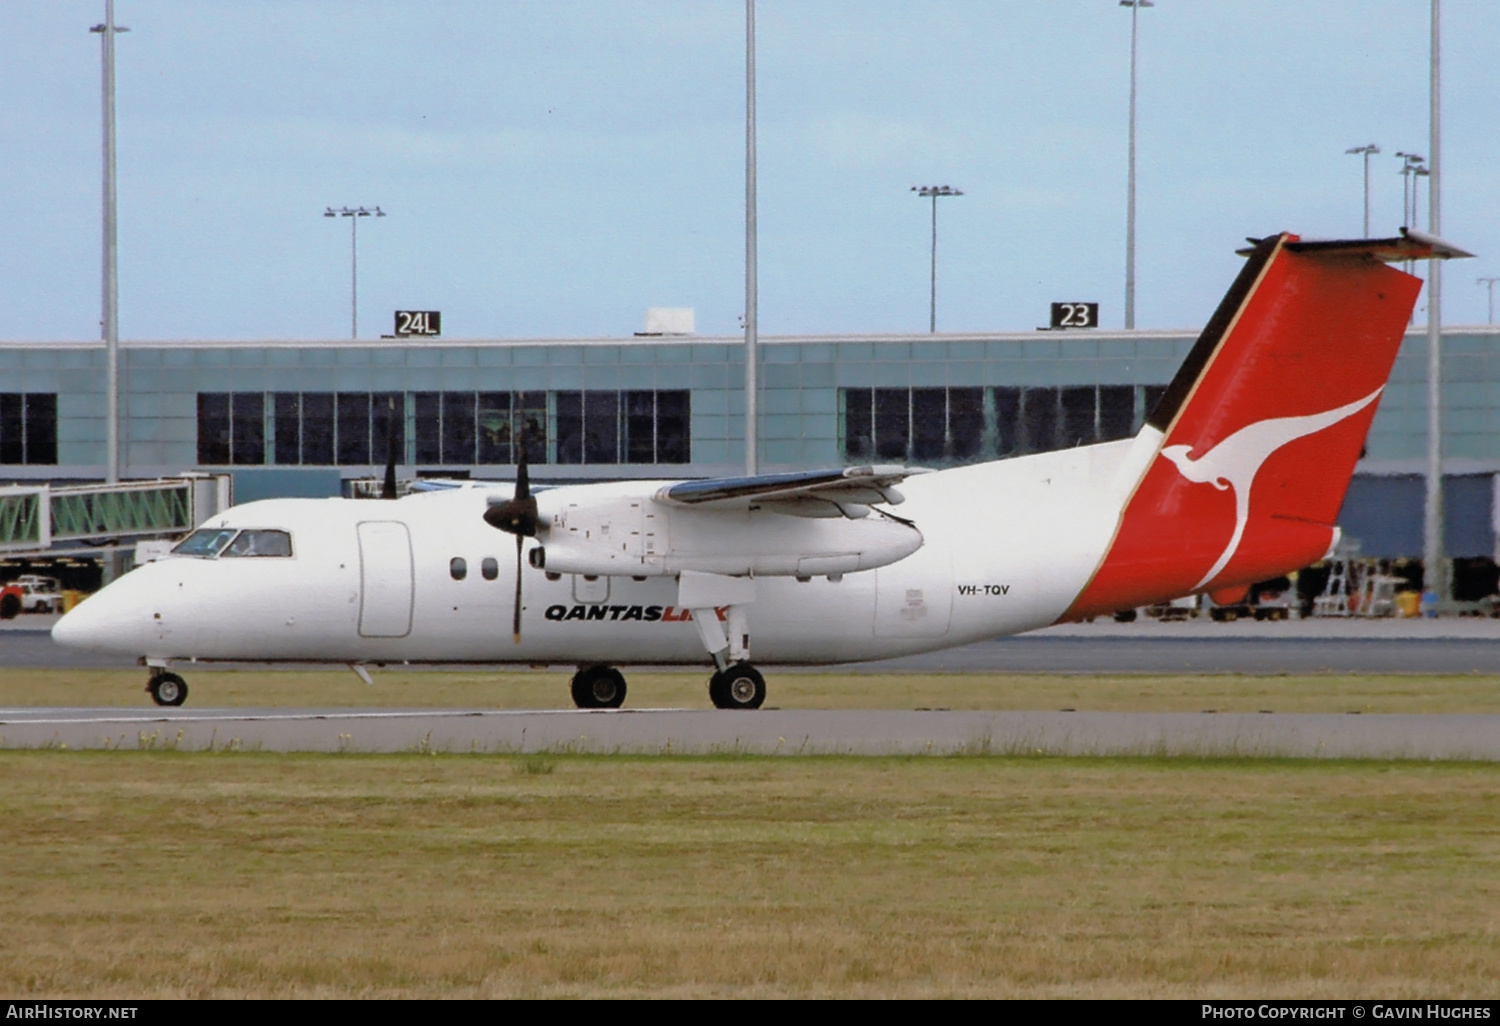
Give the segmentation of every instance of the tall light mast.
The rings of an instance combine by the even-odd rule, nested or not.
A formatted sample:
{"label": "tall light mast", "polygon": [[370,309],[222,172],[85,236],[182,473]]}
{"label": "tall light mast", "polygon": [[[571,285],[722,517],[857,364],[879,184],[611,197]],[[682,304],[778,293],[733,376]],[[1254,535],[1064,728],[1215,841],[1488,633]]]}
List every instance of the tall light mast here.
{"label": "tall light mast", "polygon": [[946,185],[939,186],[913,186],[910,190],[925,198],[931,197],[930,273],[930,304],[929,333],[935,333],[936,321],[936,283],[937,231],[937,200],[942,197],[955,197],[965,195],[962,191]]}
{"label": "tall light mast", "polygon": [[322,215],[326,218],[345,217],[350,219],[351,229],[351,339],[357,339],[357,226],[359,218],[372,216],[380,218],[387,216],[379,206],[369,209],[363,207],[351,208],[346,206],[338,210],[328,207]]}
{"label": "tall light mast", "polygon": [[106,17],[104,22],[91,28],[91,32],[100,34],[102,51],[103,167],[102,298],[101,333],[106,347],[106,479],[109,484],[119,482],[120,472],[118,349],[118,295],[114,40],[115,34],[129,30],[114,23],[113,0],[106,0]]}
{"label": "tall light mast", "polygon": [[[1433,595],[1437,602],[1444,602],[1450,594],[1444,563],[1442,459],[1441,260],[1435,255],[1429,260],[1427,336],[1428,362],[1428,433],[1424,533],[1424,591]],[[1440,0],[1431,0],[1430,49],[1430,74],[1429,213],[1428,231],[1435,237],[1441,237],[1440,58]]]}
{"label": "tall light mast", "polygon": [[1359,154],[1363,156],[1363,238],[1370,238],[1370,156],[1382,152],[1377,144],[1372,143],[1364,146],[1357,146],[1346,149],[1345,154]]}
{"label": "tall light mast", "polygon": [[745,212],[745,401],[746,473],[750,476],[758,475],[758,332],[756,132],[755,0],[746,0],[746,189]]}
{"label": "tall light mast", "polygon": [[1125,306],[1125,329],[1135,328],[1136,243],[1136,120],[1138,9],[1154,7],[1152,0],[1120,0],[1120,6],[1131,8],[1131,44],[1130,67],[1127,207],[1127,240]]}

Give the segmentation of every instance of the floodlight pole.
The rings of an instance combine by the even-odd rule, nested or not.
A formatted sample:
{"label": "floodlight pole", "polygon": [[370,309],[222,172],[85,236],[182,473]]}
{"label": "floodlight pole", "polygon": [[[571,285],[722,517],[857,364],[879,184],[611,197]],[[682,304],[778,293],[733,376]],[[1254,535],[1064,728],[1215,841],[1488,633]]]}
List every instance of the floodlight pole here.
{"label": "floodlight pole", "polygon": [[[1435,253],[1429,261],[1427,336],[1428,362],[1428,433],[1424,536],[1424,590],[1441,603],[1449,597],[1449,585],[1444,564],[1444,508],[1442,487],[1442,406],[1441,311],[1441,260]],[[1440,0],[1430,0],[1430,112],[1429,211],[1428,232],[1441,238],[1441,182],[1440,25]]]}
{"label": "floodlight pole", "polygon": [[1481,277],[1476,280],[1476,284],[1484,285],[1488,285],[1488,316],[1487,323],[1493,325],[1494,323],[1494,287],[1496,282],[1500,281],[1500,277]]}
{"label": "floodlight pole", "polygon": [[941,197],[953,197],[965,195],[962,191],[943,185],[941,186],[913,186],[910,191],[917,192],[920,197],[930,197],[932,206],[931,222],[930,299],[929,333],[935,333],[936,317],[936,267],[937,245],[937,200]]}
{"label": "floodlight pole", "polygon": [[746,475],[758,475],[758,300],[756,104],[755,49],[755,0],[746,0],[746,146],[745,245],[745,413]]}
{"label": "floodlight pole", "polygon": [[103,152],[102,305],[101,330],[106,350],[106,479],[108,483],[118,483],[120,474],[119,402],[118,280],[114,44],[115,34],[129,30],[114,23],[113,0],[106,0],[106,21],[89,29],[101,36],[102,60]]}
{"label": "floodlight pole", "polygon": [[1364,202],[1363,237],[1370,238],[1370,156],[1381,152],[1377,144],[1372,143],[1364,146],[1351,147],[1344,152],[1348,154],[1361,154],[1363,158],[1363,198]]}
{"label": "floodlight pole", "polygon": [[1120,0],[1120,6],[1131,8],[1131,32],[1127,206],[1127,245],[1126,264],[1125,329],[1133,329],[1135,325],[1136,243],[1136,119],[1138,12],[1140,8],[1154,6],[1151,0]]}
{"label": "floodlight pole", "polygon": [[386,215],[379,206],[369,209],[361,207],[351,209],[347,206],[336,210],[330,207],[326,208],[323,216],[328,218],[345,217],[350,218],[351,228],[351,339],[357,339],[357,220],[362,217],[385,217]]}
{"label": "floodlight pole", "polygon": [[[1416,189],[1414,175],[1427,175],[1428,171],[1422,166],[1427,158],[1414,153],[1398,151],[1395,155],[1404,161],[1400,173],[1403,178],[1403,198],[1402,227],[1415,229],[1417,217]],[[1414,261],[1407,260],[1404,265],[1408,273],[1415,273]],[[1414,306],[1412,313],[1413,323],[1416,311]]]}
{"label": "floodlight pole", "polygon": [[1421,171],[1426,159],[1422,156],[1411,152],[1398,151],[1395,155],[1404,161],[1400,173],[1403,178],[1403,202],[1402,223],[1403,227],[1416,228],[1416,209],[1412,175]]}

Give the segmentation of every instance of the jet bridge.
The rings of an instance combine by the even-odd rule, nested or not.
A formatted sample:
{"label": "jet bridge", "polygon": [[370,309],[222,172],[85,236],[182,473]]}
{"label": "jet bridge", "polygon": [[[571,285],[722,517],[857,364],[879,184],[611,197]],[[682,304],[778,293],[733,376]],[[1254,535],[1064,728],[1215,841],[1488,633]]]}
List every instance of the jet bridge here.
{"label": "jet bridge", "polygon": [[231,504],[232,491],[230,475],[191,473],[180,477],[104,484],[55,487],[49,484],[0,486],[0,552],[9,555],[57,555],[61,550],[91,549],[97,551],[141,539],[184,534]]}

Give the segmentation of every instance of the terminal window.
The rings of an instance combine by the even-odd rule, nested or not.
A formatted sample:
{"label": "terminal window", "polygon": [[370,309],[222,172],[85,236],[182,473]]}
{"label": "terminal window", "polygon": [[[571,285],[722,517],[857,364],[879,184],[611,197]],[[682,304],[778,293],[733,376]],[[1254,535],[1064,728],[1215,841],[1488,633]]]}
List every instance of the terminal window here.
{"label": "terminal window", "polygon": [[414,413],[414,462],[419,463],[456,466],[517,463],[523,446],[529,463],[548,463],[548,394],[544,392],[420,392],[412,394]]}
{"label": "terminal window", "polygon": [[53,465],[57,464],[57,393],[0,393],[0,464],[15,465],[22,464]]}
{"label": "terminal window", "polygon": [[938,388],[885,388],[841,390],[844,451],[848,460],[944,463],[982,458],[986,450],[985,389],[972,387]]}
{"label": "terminal window", "polygon": [[[200,465],[274,464],[288,466],[375,466],[385,462],[388,444],[393,445],[399,462],[458,467],[517,463],[523,446],[530,464],[690,463],[690,393],[686,390],[621,391],[199,393],[198,398],[198,461]],[[55,463],[55,397],[51,446]]]}
{"label": "terminal window", "polygon": [[251,465],[265,463],[265,395],[258,393],[199,393],[197,400],[198,437],[197,453],[199,465]]}
{"label": "terminal window", "polygon": [[841,443],[845,459],[851,462],[881,461],[935,464],[953,464],[1054,450],[1133,436],[1165,386],[1091,385],[1056,387],[961,387],[849,388],[840,390]]}
{"label": "terminal window", "polygon": [[633,390],[625,391],[560,391],[555,394],[556,464],[608,464],[631,463],[683,464],[691,462],[690,427],[690,393],[686,390]]}
{"label": "terminal window", "polygon": [[387,431],[393,428],[396,453],[400,460],[405,452],[405,396],[401,393],[340,392],[272,393],[242,393],[198,393],[197,449],[199,465],[255,465],[270,462],[282,465],[365,465],[384,462],[387,446]]}

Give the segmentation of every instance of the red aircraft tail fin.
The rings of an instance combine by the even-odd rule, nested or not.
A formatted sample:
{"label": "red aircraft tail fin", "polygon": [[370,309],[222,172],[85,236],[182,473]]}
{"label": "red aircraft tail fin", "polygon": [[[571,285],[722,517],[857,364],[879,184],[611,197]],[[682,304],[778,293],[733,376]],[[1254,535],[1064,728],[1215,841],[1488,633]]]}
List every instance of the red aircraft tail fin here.
{"label": "red aircraft tail fin", "polygon": [[1063,619],[1076,619],[1196,592],[1231,588],[1283,574],[1324,557],[1337,535],[1334,524],[1421,286],[1420,280],[1383,264],[1384,260],[1467,255],[1433,238],[1411,234],[1395,239],[1307,243],[1288,233],[1256,241],[1242,270],[1142,430],[1160,435],[1159,446],[1122,510],[1114,539],[1093,577]]}

